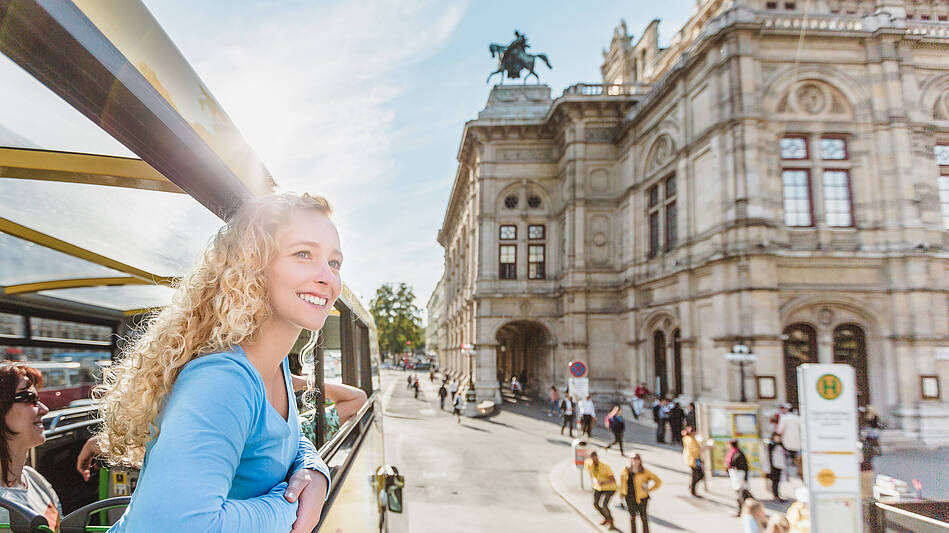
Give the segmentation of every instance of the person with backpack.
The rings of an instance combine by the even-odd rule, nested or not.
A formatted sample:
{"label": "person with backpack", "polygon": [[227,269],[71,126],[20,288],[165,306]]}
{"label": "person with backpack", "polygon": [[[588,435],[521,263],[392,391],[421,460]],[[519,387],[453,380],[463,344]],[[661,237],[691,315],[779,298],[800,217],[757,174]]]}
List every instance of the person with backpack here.
{"label": "person with backpack", "polygon": [[563,420],[560,434],[563,435],[563,430],[569,428],[569,436],[573,438],[573,429],[575,417],[574,407],[574,403],[569,395],[564,395],[560,408]]}
{"label": "person with backpack", "polygon": [[623,446],[623,438],[625,430],[625,422],[622,415],[620,405],[615,405],[606,417],[606,423],[608,428],[614,436],[614,441],[605,447],[608,449],[614,444],[618,444],[621,452],[621,456],[625,456]]}
{"label": "person with backpack", "polygon": [[737,439],[733,439],[729,442],[730,448],[726,455],[725,460],[726,467],[731,481],[731,487],[736,491],[737,507],[736,517],[740,517],[744,501],[751,496],[748,487],[749,467],[747,459],[743,451],[739,448]]}
{"label": "person with backpack", "polygon": [[444,406],[445,400],[448,394],[448,392],[444,382],[443,382],[440,387],[438,391],[438,395],[440,400],[440,410],[444,410]]}

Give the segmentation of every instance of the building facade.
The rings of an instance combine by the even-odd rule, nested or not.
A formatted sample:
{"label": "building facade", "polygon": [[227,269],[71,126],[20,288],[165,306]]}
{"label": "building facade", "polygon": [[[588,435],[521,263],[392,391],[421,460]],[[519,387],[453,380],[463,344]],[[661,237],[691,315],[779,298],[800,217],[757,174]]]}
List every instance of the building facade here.
{"label": "building facade", "polygon": [[[744,386],[750,399],[768,405],[797,399],[796,367],[805,362],[844,362],[856,367],[859,403],[873,405],[902,436],[932,443],[949,442],[949,404],[940,389],[949,379],[949,7],[943,2],[824,0],[808,1],[704,0],[666,48],[659,48],[657,20],[635,42],[621,23],[604,55],[602,83],[574,85],[554,100],[545,85],[496,86],[480,116],[465,125],[453,188],[438,240],[446,255],[438,306],[441,365],[460,373],[473,372],[478,396],[498,397],[498,381],[519,374],[534,393],[565,384],[569,361],[586,361],[593,395],[604,401],[628,397],[640,380],[663,393],[701,401],[737,400]],[[723,357],[736,343],[748,346],[756,356],[741,384],[739,368]]]}

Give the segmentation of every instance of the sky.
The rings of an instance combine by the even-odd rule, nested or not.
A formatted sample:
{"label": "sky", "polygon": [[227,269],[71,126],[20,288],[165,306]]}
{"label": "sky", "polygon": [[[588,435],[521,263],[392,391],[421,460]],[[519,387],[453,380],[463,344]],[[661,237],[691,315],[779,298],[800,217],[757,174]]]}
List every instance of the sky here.
{"label": "sky", "polygon": [[510,43],[515,29],[527,34],[533,53],[546,53],[554,69],[539,68],[540,81],[551,86],[554,98],[575,82],[601,82],[602,49],[608,47],[615,27],[624,18],[635,41],[651,19],[660,19],[660,45],[665,45],[693,11],[695,0],[550,2],[544,1],[363,0],[359,1],[192,1],[185,10],[179,0],[143,0],[266,165],[281,188],[324,195],[332,202],[346,260],[341,273],[345,282],[366,306],[380,284],[406,282],[414,288],[418,305],[423,308],[442,273],[443,251],[435,239],[443,219],[457,165],[457,152],[464,125],[484,107],[491,88],[484,79],[497,67],[488,50],[489,43]]}

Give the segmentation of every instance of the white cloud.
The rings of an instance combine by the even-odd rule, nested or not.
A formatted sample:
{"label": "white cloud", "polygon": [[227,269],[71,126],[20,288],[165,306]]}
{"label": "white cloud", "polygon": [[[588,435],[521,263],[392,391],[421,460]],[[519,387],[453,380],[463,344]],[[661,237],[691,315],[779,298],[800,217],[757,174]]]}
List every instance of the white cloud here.
{"label": "white cloud", "polygon": [[189,60],[283,188],[326,195],[334,205],[347,260],[343,275],[350,286],[366,303],[381,282],[406,281],[415,286],[421,305],[440,275],[440,254],[433,230],[407,226],[397,228],[400,210],[411,207],[391,203],[396,198],[416,197],[451,186],[429,182],[434,176],[419,176],[420,180],[402,183],[389,178],[398,171],[393,149],[410,140],[411,130],[396,125],[393,103],[399,96],[427,82],[406,77],[404,72],[435,54],[448,40],[467,8],[467,2],[445,2],[434,0],[382,0],[361,2],[302,3],[249,20],[227,19],[209,36],[201,52],[189,51]]}

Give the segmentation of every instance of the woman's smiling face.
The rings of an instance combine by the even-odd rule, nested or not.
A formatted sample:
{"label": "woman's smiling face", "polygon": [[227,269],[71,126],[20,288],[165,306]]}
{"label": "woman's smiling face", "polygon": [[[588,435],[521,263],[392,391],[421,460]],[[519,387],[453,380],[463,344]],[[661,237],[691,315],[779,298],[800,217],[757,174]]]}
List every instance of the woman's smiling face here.
{"label": "woman's smiling face", "polygon": [[[42,402],[37,401],[36,403],[28,403],[16,402],[12,403],[5,416],[5,424],[13,434],[8,437],[8,445],[18,441],[24,448],[31,448],[45,442],[44,430],[42,417],[50,411]],[[30,391],[36,392],[35,388],[25,376],[19,376],[16,392]]]}
{"label": "woman's smiling face", "polygon": [[338,232],[328,217],[314,209],[293,211],[287,224],[278,230],[276,237],[276,254],[266,270],[270,294],[270,302],[275,320],[314,331],[322,328],[341,291],[340,269],[343,258],[341,253]]}

